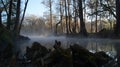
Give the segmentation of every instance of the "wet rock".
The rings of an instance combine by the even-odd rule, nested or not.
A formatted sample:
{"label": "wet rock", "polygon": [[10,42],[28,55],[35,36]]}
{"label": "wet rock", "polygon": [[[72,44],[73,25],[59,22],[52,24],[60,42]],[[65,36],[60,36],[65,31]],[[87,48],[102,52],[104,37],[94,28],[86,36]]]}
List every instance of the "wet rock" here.
{"label": "wet rock", "polygon": [[53,47],[56,49],[62,48],[61,47],[61,42],[56,40],[55,39],[55,43]]}
{"label": "wet rock", "polygon": [[32,48],[27,47],[26,50],[26,56],[29,61],[30,59],[33,64],[38,66],[38,67],[42,65],[41,62],[42,64],[41,59],[41,58],[45,56],[48,52],[47,48],[43,46],[39,43],[38,42],[34,42],[31,47]]}
{"label": "wet rock", "polygon": [[23,40],[21,41],[25,40],[29,40],[31,39],[25,36],[20,35],[15,39],[19,40]]}
{"label": "wet rock", "polygon": [[55,41],[55,45],[53,46],[55,49],[55,50],[51,52],[44,57],[44,65],[48,67],[72,67],[72,56],[70,50],[71,49],[65,49],[61,48],[61,42],[59,41]]}
{"label": "wet rock", "polygon": [[97,67],[97,64],[95,62],[94,54],[90,52],[86,49],[82,47],[77,44],[72,45],[74,46],[70,46],[72,53],[73,63],[73,67]]}
{"label": "wet rock", "polygon": [[50,51],[39,43],[38,42],[34,42],[32,46],[31,47],[27,47],[26,50],[26,56],[28,60],[31,60],[32,64],[34,64],[35,67],[100,67],[109,62],[111,59],[107,54],[106,56],[105,52],[100,52],[92,53],[90,52],[86,49],[82,47],[77,44],[75,44],[71,46],[69,47],[71,48],[63,49],[61,46],[61,42],[56,40],[54,46],[53,45],[54,50],[50,50]]}
{"label": "wet rock", "polygon": [[107,64],[111,59],[112,61],[112,58],[108,56],[105,52],[101,51],[100,52],[96,52],[95,54],[96,60],[97,65],[101,67],[101,66]]}

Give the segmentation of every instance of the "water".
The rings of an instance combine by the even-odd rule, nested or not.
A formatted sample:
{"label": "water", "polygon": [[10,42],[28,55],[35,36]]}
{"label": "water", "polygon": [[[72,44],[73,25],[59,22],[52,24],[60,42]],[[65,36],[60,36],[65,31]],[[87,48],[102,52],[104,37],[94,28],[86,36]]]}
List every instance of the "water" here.
{"label": "water", "polygon": [[109,55],[114,58],[118,53],[119,55],[120,44],[120,40],[107,39],[103,39],[89,38],[69,38],[62,36],[57,37],[53,36],[46,37],[44,36],[30,36],[28,37],[32,40],[23,43],[19,43],[18,47],[17,45],[18,48],[16,49],[20,49],[22,54],[24,54],[26,50],[26,46],[30,46],[29,47],[31,46],[34,41],[35,43],[35,41],[40,43],[49,49],[53,49],[53,47],[55,40],[61,41],[62,45],[63,48],[67,48],[71,45],[75,44],[75,43],[80,45],[89,50],[89,51],[95,53],[93,52],[104,51]]}

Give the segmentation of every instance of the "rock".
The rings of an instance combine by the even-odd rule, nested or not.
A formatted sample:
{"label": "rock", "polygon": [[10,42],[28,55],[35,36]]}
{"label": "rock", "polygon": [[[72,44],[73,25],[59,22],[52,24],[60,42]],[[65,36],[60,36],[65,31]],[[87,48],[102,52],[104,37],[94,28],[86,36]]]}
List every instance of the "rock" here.
{"label": "rock", "polygon": [[71,46],[69,47],[71,48],[63,49],[61,46],[61,42],[56,40],[54,46],[53,45],[54,49],[55,50],[50,50],[50,51],[39,43],[38,42],[34,42],[32,46],[31,47],[27,47],[26,50],[26,57],[35,65],[33,66],[40,67],[100,67],[105,64],[109,62],[111,59],[107,54],[106,56],[105,52],[100,52],[92,53],[90,52],[86,49],[82,47],[77,44],[75,44]]}
{"label": "rock", "polygon": [[61,42],[56,40],[55,39],[55,43],[53,47],[56,49],[62,48],[61,47]]}
{"label": "rock", "polygon": [[29,40],[31,39],[25,36],[19,35],[17,39],[19,40],[23,40],[21,41],[25,40]]}
{"label": "rock", "polygon": [[97,67],[97,64],[95,62],[94,54],[90,52],[86,49],[82,47],[77,44],[72,45],[74,46],[70,46],[72,53],[73,63],[73,67]]}
{"label": "rock", "polygon": [[101,51],[100,52],[96,52],[95,54],[96,60],[97,65],[101,66],[107,64],[111,59],[112,61],[112,58],[108,56],[105,52]]}
{"label": "rock", "polygon": [[52,67],[71,67],[72,65],[72,57],[70,49],[62,49],[61,46],[61,42],[59,41],[55,41],[55,45],[53,46],[55,49],[55,50],[51,52],[44,57],[44,63],[47,67],[51,66]]}
{"label": "rock", "polygon": [[46,47],[42,46],[40,43],[36,42],[34,42],[31,47],[32,48],[27,47],[26,50],[26,56],[30,61],[31,59],[31,61],[34,65],[41,66],[41,58],[43,57],[49,52]]}

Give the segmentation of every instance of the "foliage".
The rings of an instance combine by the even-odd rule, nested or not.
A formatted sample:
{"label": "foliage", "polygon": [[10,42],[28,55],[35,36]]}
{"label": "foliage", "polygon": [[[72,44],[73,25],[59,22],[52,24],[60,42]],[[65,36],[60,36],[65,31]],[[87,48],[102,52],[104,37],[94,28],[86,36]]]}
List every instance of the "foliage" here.
{"label": "foliage", "polygon": [[12,33],[4,27],[0,27],[0,32],[1,36],[0,34],[0,40],[3,44],[7,44],[12,43],[13,40],[10,38],[14,38],[12,37]]}

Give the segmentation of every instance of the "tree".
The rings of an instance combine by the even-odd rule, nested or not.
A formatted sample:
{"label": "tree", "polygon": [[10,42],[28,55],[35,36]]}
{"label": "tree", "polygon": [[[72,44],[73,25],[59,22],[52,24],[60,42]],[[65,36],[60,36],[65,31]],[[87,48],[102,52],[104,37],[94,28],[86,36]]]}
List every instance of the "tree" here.
{"label": "tree", "polygon": [[77,21],[77,5],[76,0],[73,0],[73,5],[74,11],[73,9],[74,17],[74,25],[73,30],[74,32],[72,33],[76,33],[77,23],[76,19]]}
{"label": "tree", "polygon": [[2,8],[0,8],[0,27],[2,24]]}
{"label": "tree", "polygon": [[86,36],[87,36],[87,32],[85,26],[85,22],[83,20],[83,13],[82,4],[82,0],[78,0],[78,4],[79,8],[78,6],[79,10],[79,14],[80,22],[80,34]]}
{"label": "tree", "polygon": [[20,34],[20,32],[22,25],[25,15],[25,14],[27,7],[29,0],[26,0],[25,3],[25,5],[23,13],[22,18],[20,22],[19,29],[18,33]]}
{"label": "tree", "polygon": [[71,22],[71,17],[72,17],[70,13],[70,8],[71,0],[67,0],[68,10],[68,23],[69,27],[68,25],[69,33],[71,33],[71,24],[70,26]]}
{"label": "tree", "polygon": [[18,29],[20,18],[20,5],[21,7],[20,3],[21,5],[21,0],[17,0],[17,6],[16,13],[16,17],[14,29],[15,32],[18,33],[18,31],[19,27]]}
{"label": "tree", "polygon": [[[1,0],[1,2],[3,7],[3,17],[7,17],[7,19],[5,18],[5,20],[8,20],[6,21],[7,23],[6,23],[7,24],[6,27],[7,29],[9,29],[9,30],[15,30],[13,29],[13,26],[15,26],[17,24],[15,22],[16,19],[15,19],[17,15],[19,15],[18,12],[21,12],[17,10],[19,6],[20,7],[20,5],[18,6],[17,2],[18,3],[18,0],[9,0],[9,1],[7,0],[5,1],[5,0]],[[21,8],[19,8],[20,10]],[[20,3],[21,4],[21,3]],[[18,20],[18,19],[17,20]]]}
{"label": "tree", "polygon": [[11,21],[12,10],[12,6],[13,0],[10,0],[9,3],[9,12],[7,20],[7,29],[10,29]]}
{"label": "tree", "polygon": [[51,20],[49,20],[51,28],[51,32],[53,32],[53,28],[52,21],[52,10],[53,0],[43,0],[43,2],[42,3],[49,8],[49,12],[50,16],[49,19]]}
{"label": "tree", "polygon": [[116,0],[116,19],[115,32],[115,33],[117,37],[120,33],[120,0]]}
{"label": "tree", "polygon": [[96,5],[95,9],[96,13],[96,23],[95,24],[96,28],[95,32],[97,33],[97,22],[98,18],[97,20],[98,10],[97,12],[98,8],[98,0],[96,0]]}
{"label": "tree", "polygon": [[63,16],[64,9],[62,8],[63,4],[63,1],[61,0],[59,0],[59,4],[60,16],[60,20],[56,25],[56,35],[57,33],[57,29],[59,24],[61,24],[61,27],[63,33],[63,28],[62,24]]}
{"label": "tree", "polygon": [[68,15],[67,8],[67,0],[65,0],[65,10],[66,22],[66,33],[68,34],[69,33],[68,30],[68,18],[67,13]]}
{"label": "tree", "polygon": [[52,28],[52,2],[53,1],[49,0],[50,10],[50,19],[51,27],[51,31],[53,31]]}

